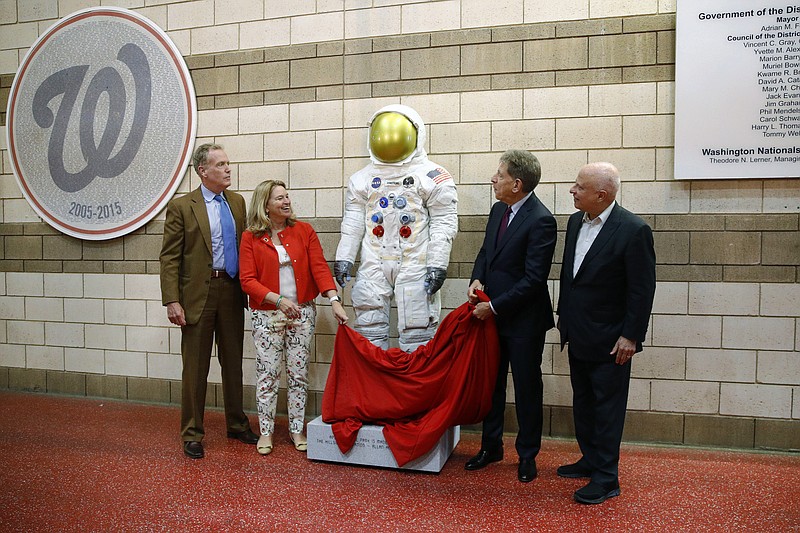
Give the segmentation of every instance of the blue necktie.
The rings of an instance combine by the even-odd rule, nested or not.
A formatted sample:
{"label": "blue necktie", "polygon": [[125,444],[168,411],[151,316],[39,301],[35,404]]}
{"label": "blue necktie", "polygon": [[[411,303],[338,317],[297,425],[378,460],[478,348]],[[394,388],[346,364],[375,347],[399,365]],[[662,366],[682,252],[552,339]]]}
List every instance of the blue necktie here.
{"label": "blue necktie", "polygon": [[214,197],[215,201],[219,202],[219,212],[222,231],[225,266],[225,270],[231,278],[237,277],[238,269],[238,253],[236,241],[236,234],[233,222],[232,214],[224,198],[219,194]]}

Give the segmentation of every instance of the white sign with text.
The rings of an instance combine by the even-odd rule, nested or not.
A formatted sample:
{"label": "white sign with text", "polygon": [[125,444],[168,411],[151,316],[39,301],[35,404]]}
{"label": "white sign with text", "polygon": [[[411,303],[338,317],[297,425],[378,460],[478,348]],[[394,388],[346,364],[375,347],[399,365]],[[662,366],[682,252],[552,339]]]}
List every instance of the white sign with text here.
{"label": "white sign with text", "polygon": [[675,179],[800,177],[800,31],[800,2],[765,0],[680,0],[677,7],[675,117]]}

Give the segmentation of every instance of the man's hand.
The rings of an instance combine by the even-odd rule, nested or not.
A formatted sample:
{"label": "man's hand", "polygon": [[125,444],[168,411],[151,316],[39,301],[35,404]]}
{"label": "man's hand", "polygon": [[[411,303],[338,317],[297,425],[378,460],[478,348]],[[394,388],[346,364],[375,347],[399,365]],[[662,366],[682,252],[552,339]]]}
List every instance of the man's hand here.
{"label": "man's hand", "polygon": [[636,348],[636,344],[635,342],[624,337],[620,336],[610,354],[616,356],[615,362],[619,365],[622,365],[630,361],[635,353]]}
{"label": "man's hand", "polygon": [[446,278],[447,274],[445,269],[431,267],[427,267],[427,271],[424,282],[425,289],[428,295],[433,295],[441,288]]}
{"label": "man's hand", "polygon": [[485,320],[494,314],[490,305],[488,302],[479,302],[475,307],[472,314],[477,318],[481,320]]}
{"label": "man's hand", "polygon": [[340,287],[344,288],[351,279],[350,272],[353,266],[352,262],[344,260],[336,260],[334,263],[334,276],[336,280]]}
{"label": "man's hand", "polygon": [[166,305],[167,309],[167,316],[170,322],[177,325],[182,326],[186,325],[185,314],[183,308],[179,302],[171,302]]}
{"label": "man's hand", "polygon": [[474,280],[470,285],[468,289],[467,298],[470,303],[475,304],[478,302],[478,297],[476,291],[478,290],[483,291],[484,287],[480,280]]}

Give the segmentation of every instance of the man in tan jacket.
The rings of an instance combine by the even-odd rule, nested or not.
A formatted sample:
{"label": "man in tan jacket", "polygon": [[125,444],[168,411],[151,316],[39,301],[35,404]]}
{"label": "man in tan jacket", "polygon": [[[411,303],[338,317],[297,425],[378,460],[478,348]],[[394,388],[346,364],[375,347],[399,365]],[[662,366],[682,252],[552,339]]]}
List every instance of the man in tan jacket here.
{"label": "man in tan jacket", "polygon": [[162,299],[171,323],[181,326],[182,377],[181,430],[184,452],[189,458],[198,459],[204,456],[202,441],[205,434],[203,420],[211,352],[215,340],[221,369],[227,431],[227,436],[248,444],[255,444],[259,438],[250,430],[249,421],[243,410],[242,361],[245,299],[238,280],[238,245],[245,222],[245,201],[241,195],[226,190],[231,184],[230,162],[221,145],[203,144],[194,151],[193,166],[201,181],[201,186],[188,194],[170,201],[167,209],[160,263]]}

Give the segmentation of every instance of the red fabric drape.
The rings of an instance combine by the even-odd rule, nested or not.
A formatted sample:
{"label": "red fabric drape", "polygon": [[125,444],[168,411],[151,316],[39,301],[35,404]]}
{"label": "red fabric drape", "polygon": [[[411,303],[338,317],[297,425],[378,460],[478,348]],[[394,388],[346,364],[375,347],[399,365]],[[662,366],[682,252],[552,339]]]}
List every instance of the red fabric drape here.
{"label": "red fabric drape", "polygon": [[[499,366],[499,345],[494,319],[478,320],[472,316],[473,305],[465,303],[445,317],[432,340],[409,354],[397,348],[381,349],[347,326],[339,326],[336,337],[334,354],[323,397],[322,408],[323,421],[331,424],[339,448],[344,454],[352,447],[362,423],[384,425],[383,434],[399,466],[424,455],[434,446],[450,426],[480,422],[488,412]],[[485,294],[479,293],[480,300],[489,301]]]}

